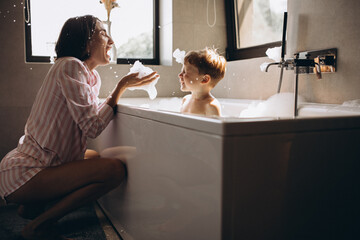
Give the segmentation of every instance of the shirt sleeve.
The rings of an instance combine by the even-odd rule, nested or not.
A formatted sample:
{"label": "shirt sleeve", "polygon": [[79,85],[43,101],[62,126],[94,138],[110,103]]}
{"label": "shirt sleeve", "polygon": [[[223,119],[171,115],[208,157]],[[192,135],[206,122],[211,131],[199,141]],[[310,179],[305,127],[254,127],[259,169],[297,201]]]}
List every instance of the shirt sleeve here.
{"label": "shirt sleeve", "polygon": [[114,114],[112,109],[109,105],[105,104],[98,105],[97,102],[98,98],[96,93],[93,92],[92,88],[87,81],[90,76],[82,62],[76,59],[65,61],[59,72],[59,76],[57,79],[67,103],[68,109],[74,120],[86,137],[94,138],[98,136],[105,128],[111,120]]}

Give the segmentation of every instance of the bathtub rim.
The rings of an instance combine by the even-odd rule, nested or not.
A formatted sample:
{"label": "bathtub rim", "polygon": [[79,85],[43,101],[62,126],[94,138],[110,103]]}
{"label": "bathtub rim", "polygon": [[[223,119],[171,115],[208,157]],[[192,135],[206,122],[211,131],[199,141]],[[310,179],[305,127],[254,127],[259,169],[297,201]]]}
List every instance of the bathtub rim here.
{"label": "bathtub rim", "polygon": [[320,131],[346,129],[360,128],[360,115],[336,116],[321,116],[311,117],[281,118],[268,117],[246,118],[216,117],[208,117],[190,114],[180,114],[182,113],[163,110],[156,110],[138,106],[131,106],[119,103],[117,109],[117,113],[138,117],[157,122],[167,124],[211,134],[223,136],[241,136],[257,134],[277,134],[291,132],[304,132],[317,130]]}

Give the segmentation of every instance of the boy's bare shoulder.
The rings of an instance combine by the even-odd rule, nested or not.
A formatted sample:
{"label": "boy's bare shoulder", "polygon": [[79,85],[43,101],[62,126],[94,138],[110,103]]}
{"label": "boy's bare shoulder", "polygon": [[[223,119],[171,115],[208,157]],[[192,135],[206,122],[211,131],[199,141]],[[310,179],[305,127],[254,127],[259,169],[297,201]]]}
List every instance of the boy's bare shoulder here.
{"label": "boy's bare shoulder", "polygon": [[213,98],[213,99],[207,107],[207,111],[208,115],[215,115],[220,116],[220,107],[221,109],[220,102],[215,98]]}
{"label": "boy's bare shoulder", "polygon": [[219,107],[211,104],[210,103],[207,107],[206,115],[211,116],[220,116],[220,112]]}
{"label": "boy's bare shoulder", "polygon": [[211,102],[212,105],[220,106],[220,103],[217,99],[213,97],[212,101]]}

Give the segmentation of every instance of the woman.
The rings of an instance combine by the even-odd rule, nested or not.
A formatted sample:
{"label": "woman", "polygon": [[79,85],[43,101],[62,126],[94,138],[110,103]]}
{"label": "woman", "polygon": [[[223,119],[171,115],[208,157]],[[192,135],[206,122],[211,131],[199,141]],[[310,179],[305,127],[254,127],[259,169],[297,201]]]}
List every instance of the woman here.
{"label": "woman", "polygon": [[[112,119],[116,103],[126,88],[140,86],[147,84],[159,77],[155,72],[142,78],[137,78],[137,74],[130,74],[121,79],[104,103],[98,105],[98,95],[101,82],[100,78],[95,68],[109,63],[110,57],[107,53],[111,48],[114,42],[107,33],[101,21],[93,16],[88,15],[69,19],[62,28],[56,47],[57,59],[47,75],[37,95],[25,127],[25,134],[19,141],[17,148],[8,153],[0,163],[0,194],[7,202],[20,204],[18,214],[25,218],[34,219],[22,230],[22,236],[26,239],[64,239],[60,236],[54,235],[52,227],[58,220],[66,214],[98,198],[118,186],[124,179],[126,175],[126,169],[120,160],[85,154],[87,137],[94,138],[99,135]],[[56,202],[51,207],[45,210],[45,205],[51,202]]]}

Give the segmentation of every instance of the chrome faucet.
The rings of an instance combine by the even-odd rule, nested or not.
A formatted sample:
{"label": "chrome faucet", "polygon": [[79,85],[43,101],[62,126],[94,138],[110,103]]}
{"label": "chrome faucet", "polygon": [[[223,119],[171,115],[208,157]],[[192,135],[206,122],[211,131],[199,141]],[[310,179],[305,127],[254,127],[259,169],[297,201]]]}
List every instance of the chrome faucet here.
{"label": "chrome faucet", "polygon": [[294,117],[298,117],[298,74],[308,74],[315,73],[318,79],[322,79],[322,72],[336,72],[336,63],[337,49],[335,48],[333,49],[328,49],[316,51],[301,52],[294,54],[294,58],[285,60],[283,59],[279,62],[271,63],[266,67],[265,72],[267,72],[269,67],[273,65],[276,65],[281,68],[280,79],[278,89],[278,93],[280,92],[283,70],[284,68],[288,70],[294,70],[295,74],[294,93]]}
{"label": "chrome faucet", "polygon": [[284,12],[283,27],[282,37],[281,54],[281,58],[280,62],[276,62],[268,64],[265,70],[266,73],[271,65],[276,65],[281,68],[280,76],[278,86],[277,93],[280,93],[282,82],[284,69],[291,70],[295,70],[294,96],[294,117],[298,117],[298,74],[304,74],[315,73],[318,79],[322,79],[321,72],[335,72],[336,68],[336,61],[337,49],[328,49],[316,51],[306,52],[300,52],[295,54],[293,59],[289,59],[285,60],[284,58],[286,47],[286,40],[287,18],[287,12]]}
{"label": "chrome faucet", "polygon": [[[283,71],[284,68],[288,70],[294,70],[295,72],[294,96],[294,117],[298,117],[298,106],[297,108],[298,102],[298,74],[301,73],[310,73],[310,67],[316,67],[314,66],[318,63],[315,63],[314,59],[299,59],[299,54],[295,54],[294,59],[281,60],[280,62],[271,63],[266,67],[265,72],[267,72],[269,67],[273,65],[278,65],[281,69],[280,78],[278,88],[278,93],[280,92],[281,86],[282,81]],[[317,72],[321,79],[321,71],[319,67],[317,71]]]}

